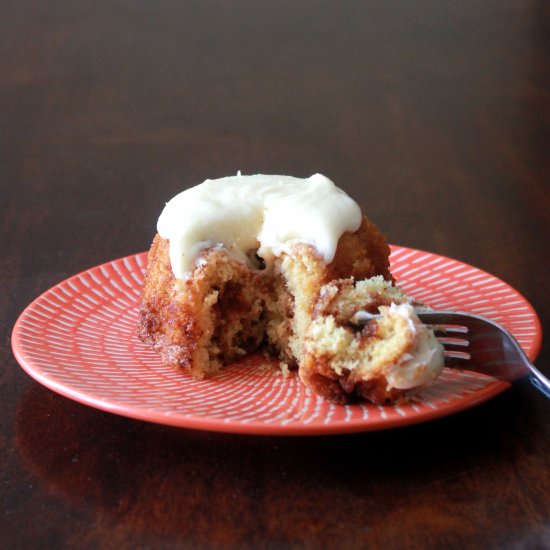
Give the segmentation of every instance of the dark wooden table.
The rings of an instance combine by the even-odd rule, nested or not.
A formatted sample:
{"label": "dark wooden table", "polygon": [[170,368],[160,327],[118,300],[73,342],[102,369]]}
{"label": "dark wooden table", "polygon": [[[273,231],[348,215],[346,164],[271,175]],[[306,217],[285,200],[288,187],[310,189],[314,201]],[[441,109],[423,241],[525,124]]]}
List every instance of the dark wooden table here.
{"label": "dark wooden table", "polygon": [[[550,548],[550,402],[526,385],[520,385],[469,411],[425,424],[382,432],[345,436],[298,438],[257,437],[197,432],[140,422],[85,407],[44,389],[19,368],[10,350],[10,330],[23,308],[35,297],[64,278],[99,263],[147,249],[164,202],[184,188],[212,177],[243,173],[326,174],[351,194],[395,243],[441,253],[478,266],[509,282],[532,302],[547,327],[550,313],[548,274],[550,151],[550,14],[547,2],[467,2],[143,1],[5,1],[0,8],[0,211],[1,217],[0,322],[0,548],[36,548]],[[537,364],[549,375],[549,347],[544,345]]]}

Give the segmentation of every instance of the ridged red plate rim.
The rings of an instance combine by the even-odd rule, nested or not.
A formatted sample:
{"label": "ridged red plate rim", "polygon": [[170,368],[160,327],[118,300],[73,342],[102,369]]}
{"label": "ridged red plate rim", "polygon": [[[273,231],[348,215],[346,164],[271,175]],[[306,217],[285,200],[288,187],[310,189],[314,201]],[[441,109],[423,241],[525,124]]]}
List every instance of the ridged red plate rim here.
{"label": "ridged red plate rim", "polygon": [[[510,385],[475,373],[446,370],[433,386],[425,389],[417,399],[408,404],[383,406],[360,404],[341,406],[330,404],[313,394],[294,376],[285,379],[258,354],[226,368],[212,379],[197,382],[185,374],[163,366],[156,354],[136,337],[137,312],[146,261],[146,252],[102,264],[69,278],[42,294],[23,311],[13,330],[12,347],[17,360],[26,372],[41,384],[62,395],[95,408],[146,421],[192,429],[249,434],[278,435],[305,435],[336,434],[376,430],[408,425],[450,415],[486,401],[505,390]],[[464,310],[485,315],[501,323],[513,333],[530,357],[534,359],[540,350],[542,335],[540,321],[529,302],[507,283],[480,269],[444,256],[400,246],[392,246],[391,264],[395,279],[415,298],[435,308]]]}

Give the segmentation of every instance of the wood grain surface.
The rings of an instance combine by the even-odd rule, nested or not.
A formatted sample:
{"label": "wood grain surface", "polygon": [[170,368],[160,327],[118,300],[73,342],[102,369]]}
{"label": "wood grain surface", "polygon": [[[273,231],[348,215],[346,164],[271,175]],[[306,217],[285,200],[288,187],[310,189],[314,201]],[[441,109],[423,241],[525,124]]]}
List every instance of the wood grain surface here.
{"label": "wood grain surface", "polygon": [[[205,179],[237,173],[326,174],[353,196],[393,243],[441,253],[478,266],[509,282],[530,300],[547,328],[550,315],[548,274],[550,190],[550,9],[546,1],[387,2],[136,0],[57,1],[9,0],[0,5],[0,283],[0,548],[148,548],[550,548],[550,402],[523,383],[487,403],[459,415],[408,428],[349,436],[286,438],[210,434],[143,423],[87,408],[46,390],[21,371],[10,350],[10,332],[22,308],[50,286],[95,264],[148,249],[162,205],[174,194]],[[548,376],[550,352],[546,342],[537,363]]]}

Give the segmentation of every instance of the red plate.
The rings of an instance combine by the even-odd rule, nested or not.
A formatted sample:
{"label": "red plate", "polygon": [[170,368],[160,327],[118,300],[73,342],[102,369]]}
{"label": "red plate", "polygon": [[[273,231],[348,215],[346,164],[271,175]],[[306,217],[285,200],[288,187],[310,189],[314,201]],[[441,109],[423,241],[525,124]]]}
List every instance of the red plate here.
{"label": "red plate", "polygon": [[[103,264],[64,281],[46,292],[25,309],[15,325],[12,337],[13,351],[19,363],[37,381],[60,394],[93,407],[133,418],[187,428],[236,433],[292,435],[334,434],[382,429],[416,423],[458,412],[489,399],[507,388],[508,384],[474,373],[445,370],[438,380],[411,403],[398,406],[378,406],[370,404],[333,405],[313,394],[294,376],[285,378],[269,366],[261,355],[255,355],[228,367],[210,380],[196,381],[185,374],[163,366],[156,354],[136,337],[137,312],[147,255],[143,253]],[[520,294],[504,282],[481,270],[452,259],[422,251],[394,246],[391,255],[392,272],[399,283],[415,298],[435,308],[464,310],[485,315],[502,324],[512,332],[530,357],[535,358],[541,346],[541,326],[534,310]]]}

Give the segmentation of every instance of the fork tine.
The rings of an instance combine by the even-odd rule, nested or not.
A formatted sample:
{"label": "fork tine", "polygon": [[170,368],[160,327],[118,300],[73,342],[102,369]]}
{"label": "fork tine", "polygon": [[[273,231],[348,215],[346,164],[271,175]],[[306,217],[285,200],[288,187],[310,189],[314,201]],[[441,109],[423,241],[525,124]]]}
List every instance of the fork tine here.
{"label": "fork tine", "polygon": [[437,337],[438,341],[443,345],[446,346],[451,346],[468,347],[471,345],[470,344],[469,340],[463,338],[447,337]]}
{"label": "fork tine", "polygon": [[427,324],[425,325],[433,330],[435,334],[447,334],[451,333],[462,334],[466,334],[469,332],[467,327],[459,325],[452,325],[448,324],[444,325],[438,324],[440,325]]}
{"label": "fork tine", "polygon": [[431,328],[436,333],[468,333],[468,326],[465,324],[459,324],[453,316],[453,323],[449,323],[449,313],[452,312],[444,311],[440,312],[423,308],[417,308],[416,312],[422,322]]}
{"label": "fork tine", "polygon": [[416,312],[419,317],[423,323],[431,325],[444,325],[448,324],[449,320],[449,313],[455,313],[453,312],[441,311],[437,311],[426,309],[417,309]]}
{"label": "fork tine", "polygon": [[471,359],[471,355],[469,353],[465,352],[450,350],[446,350],[446,348],[444,352],[445,358],[456,359],[466,361]]}

